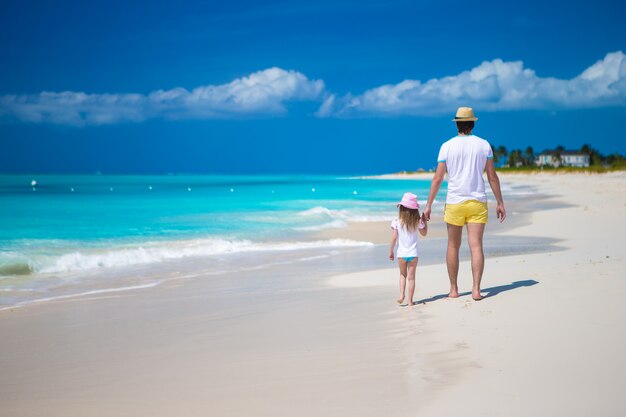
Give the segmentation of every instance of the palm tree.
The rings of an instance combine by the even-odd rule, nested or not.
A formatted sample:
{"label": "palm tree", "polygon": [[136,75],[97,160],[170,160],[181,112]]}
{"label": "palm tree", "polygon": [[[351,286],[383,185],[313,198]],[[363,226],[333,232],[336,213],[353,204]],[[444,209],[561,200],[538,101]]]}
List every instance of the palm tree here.
{"label": "palm tree", "polygon": [[526,163],[527,166],[531,166],[535,165],[535,157],[533,148],[529,145],[526,149],[524,154]]}
{"label": "palm tree", "polygon": [[562,145],[558,145],[556,148],[555,153],[553,157],[555,158],[557,165],[557,166],[561,166],[562,161],[561,159],[562,153],[565,149]]}
{"label": "palm tree", "polygon": [[508,163],[509,167],[515,167],[520,165],[523,164],[522,154],[521,150],[517,149],[518,150],[513,150],[509,152],[508,159]]}
{"label": "palm tree", "polygon": [[499,148],[493,145],[491,145],[494,163],[497,166],[502,156],[499,150]]}
{"label": "palm tree", "polygon": [[498,153],[500,157],[500,158],[504,158],[506,161],[507,156],[507,152],[508,154],[506,147],[502,146],[498,146]]}
{"label": "palm tree", "polygon": [[605,159],[604,155],[600,154],[601,153],[587,144],[583,144],[580,151],[589,155],[591,165],[601,165]]}

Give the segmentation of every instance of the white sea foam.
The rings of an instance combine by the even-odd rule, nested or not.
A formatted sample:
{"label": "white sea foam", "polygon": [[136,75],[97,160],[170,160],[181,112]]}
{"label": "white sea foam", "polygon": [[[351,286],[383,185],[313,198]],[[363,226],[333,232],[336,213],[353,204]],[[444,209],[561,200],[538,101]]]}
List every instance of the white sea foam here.
{"label": "white sea foam", "polygon": [[327,215],[332,217],[333,213],[339,213],[348,211],[346,210],[331,210],[325,207],[319,206],[318,206],[307,210],[305,210],[299,213],[299,215],[304,216],[318,215],[322,214]]}
{"label": "white sea foam", "polygon": [[[320,217],[326,217],[338,221],[344,222],[343,226],[339,226],[339,223],[330,224],[333,222],[322,225],[322,228],[335,227],[342,227],[349,222],[373,222],[386,221],[390,220],[390,215],[386,213],[377,214],[373,214],[370,212],[366,214],[351,210],[344,209],[338,210],[329,209],[322,206],[318,206],[298,213],[300,216],[311,217],[315,216]],[[297,230],[308,230],[301,228]],[[318,229],[307,229],[310,230],[320,230]],[[321,226],[312,226],[316,228]],[[393,213],[393,208],[391,212]]]}
{"label": "white sea foam", "polygon": [[77,252],[66,254],[57,258],[50,264],[41,268],[38,272],[47,273],[56,273],[99,268],[106,268],[154,263],[190,257],[209,256],[232,253],[274,251],[289,251],[338,247],[364,247],[374,245],[368,242],[340,239],[322,240],[306,242],[254,242],[247,240],[204,239],[161,243],[148,243],[138,247],[131,247],[101,251]]}
{"label": "white sea foam", "polygon": [[[518,196],[537,195],[537,190],[533,187],[522,185],[512,184],[514,185],[508,184],[501,184],[501,189],[502,193],[505,197]],[[490,187],[487,187],[487,191],[492,194]]]}
{"label": "white sea foam", "polygon": [[95,290],[77,293],[37,299],[27,301],[10,306],[2,307],[0,309],[2,311],[22,307],[26,305],[37,303],[53,301],[96,295],[129,291],[134,290],[151,288],[159,285],[159,281],[147,284],[105,289]]}
{"label": "white sea foam", "polygon": [[294,227],[294,230],[301,231],[316,231],[333,228],[343,228],[347,226],[347,222],[340,220],[333,220],[333,221],[325,223],[318,225],[312,226]]}

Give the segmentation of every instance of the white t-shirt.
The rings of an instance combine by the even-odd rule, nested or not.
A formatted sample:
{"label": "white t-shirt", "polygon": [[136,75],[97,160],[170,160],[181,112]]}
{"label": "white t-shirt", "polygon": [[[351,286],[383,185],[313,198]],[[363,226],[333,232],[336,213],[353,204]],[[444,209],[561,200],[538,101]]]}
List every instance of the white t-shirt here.
{"label": "white t-shirt", "polygon": [[441,147],[438,158],[438,162],[443,162],[446,164],[448,176],[448,187],[446,203],[451,204],[457,204],[469,200],[477,200],[482,202],[486,202],[485,183],[483,177],[487,159],[493,158],[492,148],[487,141],[474,135],[467,136],[457,136],[444,143]]}
{"label": "white t-shirt", "polygon": [[[403,225],[401,225],[398,219],[394,219],[391,223],[391,228],[398,231],[398,244],[397,257],[418,257],[418,230],[410,231]],[[417,227],[422,230],[425,226],[421,219]]]}

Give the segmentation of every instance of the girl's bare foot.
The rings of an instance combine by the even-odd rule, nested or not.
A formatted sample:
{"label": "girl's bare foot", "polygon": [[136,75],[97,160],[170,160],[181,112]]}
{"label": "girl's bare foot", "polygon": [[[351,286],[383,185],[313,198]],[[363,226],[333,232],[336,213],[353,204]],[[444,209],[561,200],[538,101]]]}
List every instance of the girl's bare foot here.
{"label": "girl's bare foot", "polygon": [[398,297],[397,302],[398,304],[402,304],[404,302],[404,298],[403,296],[399,298]]}

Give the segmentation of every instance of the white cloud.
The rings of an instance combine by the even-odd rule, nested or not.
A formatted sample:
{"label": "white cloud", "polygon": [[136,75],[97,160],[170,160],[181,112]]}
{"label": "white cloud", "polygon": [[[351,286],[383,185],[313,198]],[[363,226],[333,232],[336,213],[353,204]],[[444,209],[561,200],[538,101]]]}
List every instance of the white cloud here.
{"label": "white cloud", "polygon": [[301,73],[277,68],[270,68],[235,80],[227,84],[202,86],[189,91],[183,88],[155,91],[147,95],[137,94],[88,94],[81,92],[44,92],[33,95],[6,95],[0,97],[0,115],[14,117],[22,121],[39,123],[44,122],[75,125],[98,125],[129,121],[136,122],[155,117],[176,118],[220,118],[274,114],[286,112],[285,103],[294,100],[317,100],[324,91],[324,83],[320,80],[311,80]]}
{"label": "white cloud", "polygon": [[145,97],[138,94],[88,94],[80,92],[43,92],[36,95],[7,95],[0,97],[0,115],[14,116],[20,120],[28,122],[48,122],[73,125],[114,123],[120,121],[140,121],[145,119]]}
{"label": "white cloud", "polygon": [[286,103],[293,101],[323,101],[316,114],[320,117],[372,117],[406,115],[432,115],[452,112],[459,105],[470,105],[482,111],[529,109],[561,109],[626,105],[626,57],[621,50],[607,55],[574,78],[567,80],[538,76],[532,69],[524,68],[522,61],[506,62],[499,59],[484,62],[478,66],[454,76],[432,79],[425,82],[409,79],[396,84],[385,85],[368,90],[359,95],[348,94],[341,96],[327,92],[323,80],[312,80],[302,73],[274,67],[239,78],[227,84],[200,86],[190,91],[184,88],[154,91],[148,94],[89,94],[82,92],[45,92],[29,95],[0,95],[0,117],[17,119],[25,122],[79,125],[98,125],[125,122],[139,122],[150,118],[185,119],[205,119],[239,117],[254,117],[286,113]]}
{"label": "white cloud", "polygon": [[487,111],[526,109],[584,108],[605,106],[626,105],[626,60],[623,51],[618,51],[607,55],[578,76],[568,80],[538,77],[532,69],[526,69],[521,61],[505,62],[499,59],[483,63],[476,67],[456,75],[422,82],[418,80],[406,80],[397,84],[385,85],[365,91],[363,94],[355,96],[349,94],[343,97],[331,96],[324,101],[317,114],[321,116],[334,116],[345,117],[362,115],[373,116],[417,115],[438,114],[453,111],[458,105],[469,105]]}

